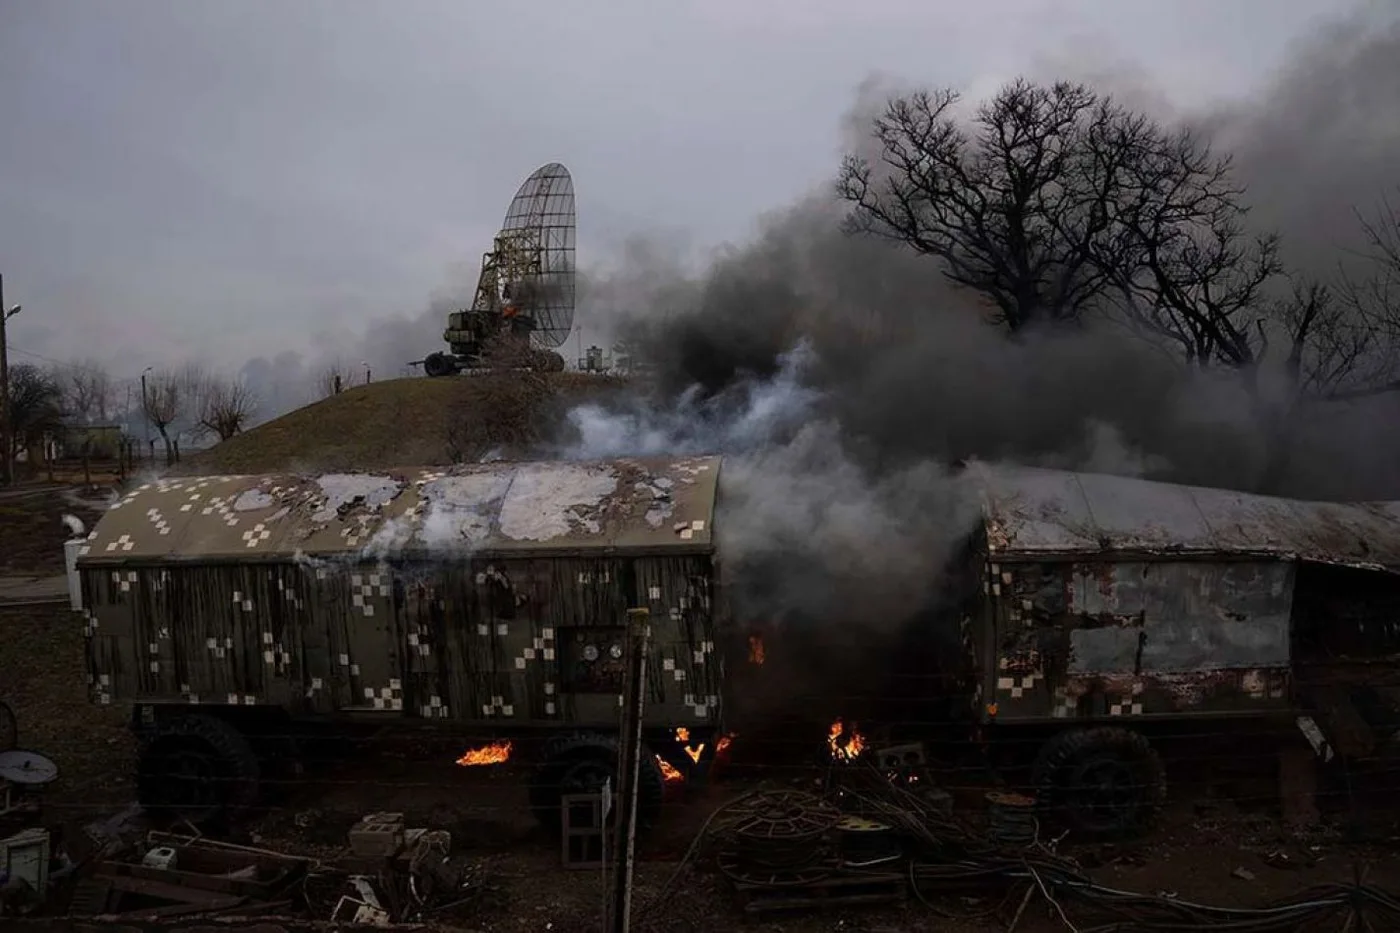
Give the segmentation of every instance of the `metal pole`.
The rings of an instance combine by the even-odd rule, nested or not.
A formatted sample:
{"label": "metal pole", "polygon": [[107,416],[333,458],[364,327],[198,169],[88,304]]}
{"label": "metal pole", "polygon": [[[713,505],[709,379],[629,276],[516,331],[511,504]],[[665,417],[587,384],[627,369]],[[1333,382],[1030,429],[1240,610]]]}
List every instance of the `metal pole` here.
{"label": "metal pole", "polygon": [[628,633],[627,666],[624,686],[620,750],[618,799],[620,806],[616,827],[616,841],[613,849],[616,859],[608,924],[609,933],[627,933],[629,928],[638,808],[638,782],[642,750],[642,728],[644,716],[646,667],[649,632],[649,609],[628,609]]}
{"label": "metal pole", "polygon": [[4,462],[0,469],[0,476],[6,486],[13,482],[13,446],[10,425],[10,400],[8,356],[6,323],[7,317],[3,293],[3,274],[0,274],[0,461]]}
{"label": "metal pole", "polygon": [[146,372],[150,371],[148,366],[147,370],[143,371],[140,378],[141,382],[142,415],[144,428],[144,438],[146,447],[151,450],[150,423],[149,406],[147,392]]}

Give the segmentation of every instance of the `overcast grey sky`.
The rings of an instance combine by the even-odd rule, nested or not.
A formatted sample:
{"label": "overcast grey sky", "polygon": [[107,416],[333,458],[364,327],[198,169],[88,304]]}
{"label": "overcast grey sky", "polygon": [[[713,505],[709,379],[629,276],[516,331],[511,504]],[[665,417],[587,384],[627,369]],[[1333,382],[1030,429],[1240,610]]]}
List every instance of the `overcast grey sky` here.
{"label": "overcast grey sky", "polygon": [[606,262],[630,235],[664,229],[700,247],[746,237],[759,213],[788,203],[833,173],[841,145],[841,122],[861,81],[878,72],[905,83],[950,84],[978,93],[1022,72],[1057,66],[1136,71],[1184,108],[1248,95],[1282,64],[1290,40],[1347,5],[1337,0],[1002,0],[974,4],[939,0],[619,0],[508,2],[458,0],[0,0],[0,264],[8,299],[27,306],[10,331],[20,359],[98,356],[120,377],[192,358],[236,366],[250,357],[348,342],[372,321],[393,313],[417,315],[452,276],[471,276],[519,180],[543,161],[562,160],[574,173],[580,214],[579,261],[583,267]]}

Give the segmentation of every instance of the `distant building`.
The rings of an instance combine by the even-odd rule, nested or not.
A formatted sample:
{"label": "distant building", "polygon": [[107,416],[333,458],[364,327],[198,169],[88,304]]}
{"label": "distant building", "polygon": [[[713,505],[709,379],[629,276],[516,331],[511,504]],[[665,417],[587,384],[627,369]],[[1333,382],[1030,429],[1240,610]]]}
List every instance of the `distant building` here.
{"label": "distant building", "polygon": [[115,424],[97,425],[81,425],[71,424],[65,426],[53,436],[49,446],[49,454],[52,459],[79,459],[85,455],[94,460],[117,460],[125,434],[123,426]]}

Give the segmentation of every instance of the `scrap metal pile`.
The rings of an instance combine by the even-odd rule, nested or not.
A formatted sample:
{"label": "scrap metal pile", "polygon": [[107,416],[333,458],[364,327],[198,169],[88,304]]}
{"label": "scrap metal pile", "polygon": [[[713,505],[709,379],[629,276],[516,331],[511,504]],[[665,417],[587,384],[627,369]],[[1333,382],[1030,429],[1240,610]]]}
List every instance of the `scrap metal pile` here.
{"label": "scrap metal pile", "polygon": [[[992,808],[995,815],[980,825],[953,812],[947,796],[896,780],[867,761],[834,767],[822,793],[782,789],[759,789],[721,807],[710,816],[678,870],[652,903],[663,904],[683,873],[703,857],[711,858],[749,913],[819,907],[829,908],[900,901],[911,896],[934,913],[950,919],[1000,919],[1012,931],[1037,901],[1068,929],[1083,933],[1206,930],[1281,933],[1314,929],[1372,931],[1400,928],[1400,898],[1366,883],[1363,872],[1349,885],[1318,885],[1285,900],[1257,908],[1226,908],[1193,903],[1174,896],[1141,894],[1109,888],[1092,880],[1076,862],[1042,839],[1035,818],[1025,819],[1031,799],[1007,795]],[[973,898],[993,906],[972,915],[946,906]]]}
{"label": "scrap metal pile", "polygon": [[[385,927],[401,922],[422,923],[476,914],[490,890],[481,864],[453,854],[450,835],[442,831],[405,828],[399,814],[370,814],[351,831],[350,851],[332,863],[193,835],[146,830],[140,807],[132,807],[109,819],[93,824],[52,851],[50,831],[34,827],[24,835],[0,841],[0,856],[8,850],[10,878],[0,889],[0,917],[61,915],[113,923],[202,919],[308,920]],[[15,857],[22,842],[26,859]]]}

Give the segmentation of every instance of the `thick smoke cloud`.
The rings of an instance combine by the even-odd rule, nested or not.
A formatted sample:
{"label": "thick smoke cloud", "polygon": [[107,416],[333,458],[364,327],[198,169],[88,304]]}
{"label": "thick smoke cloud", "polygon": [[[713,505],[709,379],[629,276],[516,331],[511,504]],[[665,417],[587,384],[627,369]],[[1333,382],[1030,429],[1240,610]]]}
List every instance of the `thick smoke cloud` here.
{"label": "thick smoke cloud", "polygon": [[[821,392],[820,413],[840,423],[847,446],[876,472],[926,460],[946,462],[970,456],[1129,473],[1210,485],[1257,489],[1265,466],[1266,442],[1241,388],[1232,379],[1187,372],[1138,338],[1103,328],[1070,335],[1028,335],[1013,342],[985,323],[974,297],[943,282],[935,264],[896,245],[845,236],[838,227],[844,208],[821,190],[770,219],[755,242],[721,257],[700,277],[686,278],[632,268],[614,286],[616,305],[636,307],[664,292],[672,298],[663,315],[634,317],[629,329],[652,349],[664,400],[688,391],[712,394],[750,378],[771,379],[799,334],[807,337],[816,360],[806,368],[805,385]],[[1400,29],[1395,12],[1378,5],[1306,40],[1259,98],[1206,113],[1176,114],[1136,74],[1077,74],[1166,120],[1178,120],[1209,130],[1220,147],[1235,153],[1239,178],[1249,187],[1255,223],[1281,232],[1290,266],[1297,272],[1326,276],[1361,243],[1355,211],[1369,209],[1400,177]],[[1385,398],[1358,405],[1329,407],[1308,424],[1281,488],[1291,495],[1325,497],[1400,497],[1400,476],[1390,467],[1400,449],[1396,432],[1376,432],[1377,417],[1394,424],[1395,400]],[[878,79],[861,88],[856,107],[845,122],[848,151],[869,150],[868,122],[896,85]],[[631,290],[644,281],[644,301]]]}
{"label": "thick smoke cloud", "polygon": [[[1233,380],[1192,372],[1129,334],[1098,327],[1073,334],[1026,334],[1014,341],[986,323],[975,297],[949,287],[934,263],[897,246],[841,233],[842,207],[826,188],[766,218],[755,241],[727,250],[697,274],[679,248],[637,241],[613,273],[589,276],[580,286],[580,318],[650,349],[655,391],[609,408],[577,408],[552,452],[569,456],[702,450],[727,453],[722,532],[730,566],[755,610],[849,619],[858,604],[865,619],[895,616],[929,596],[928,580],[968,523],[947,465],[968,457],[1142,475],[1209,485],[1256,489],[1265,468],[1266,443],[1247,398]],[[1249,187],[1254,223],[1281,232],[1288,261],[1296,271],[1324,276],[1360,244],[1355,210],[1368,208],[1400,179],[1400,15],[1379,4],[1303,40],[1282,70],[1257,98],[1198,113],[1176,113],[1161,92],[1130,69],[1079,70],[1052,61],[1030,68],[1030,78],[1083,78],[1162,119],[1202,127],[1234,155],[1239,176]],[[1399,497],[1400,405],[1388,397],[1322,411],[1306,427],[1281,488],[1294,496],[1361,498]],[[469,293],[472,270],[425,314],[378,325],[358,346],[335,348],[333,355],[389,374],[438,344],[445,310]],[[868,122],[896,84],[882,78],[865,84],[844,124],[847,151],[869,151]],[[329,360],[301,361],[308,383]]]}
{"label": "thick smoke cloud", "polygon": [[933,461],[912,463],[876,473],[851,454],[843,427],[826,412],[826,395],[807,384],[815,359],[804,340],[777,360],[777,370],[770,378],[744,377],[709,395],[695,385],[663,407],[640,397],[616,406],[585,405],[567,415],[572,429],[569,445],[552,453],[577,459],[725,452],[716,535],[733,591],[742,595],[744,614],[768,619],[834,617],[901,621],[930,602],[936,570],[975,521],[975,507],[958,480]]}
{"label": "thick smoke cloud", "polygon": [[[976,519],[952,464],[973,457],[1257,490],[1267,469],[1269,447],[1250,398],[1231,376],[1196,372],[1130,334],[1100,326],[1072,333],[1006,335],[988,324],[975,298],[948,285],[933,262],[896,245],[844,235],[839,226],[845,208],[825,189],[766,219],[754,242],[725,253],[697,276],[666,250],[639,251],[621,272],[591,286],[621,312],[618,331],[647,348],[655,368],[652,392],[606,408],[593,406],[573,410],[564,455],[588,456],[688,451],[726,452],[717,529],[730,594],[740,619],[825,628],[823,652],[801,637],[772,653],[806,652],[762,701],[773,710],[810,703],[836,682],[881,693],[895,639],[859,637],[918,628],[921,642],[942,631],[945,648],[956,633],[938,589],[951,581],[940,572]],[[1400,163],[1400,39],[1395,16],[1371,13],[1312,39],[1258,100],[1207,113],[1176,114],[1135,75],[1126,75],[1125,97],[1163,120],[1203,126],[1236,155],[1241,180],[1250,186],[1257,223],[1280,231],[1295,271],[1326,275],[1360,238],[1355,214],[1395,184]],[[1288,494],[1324,498],[1400,497],[1396,400],[1384,398],[1317,412],[1302,434],[1280,486]],[[869,146],[863,131],[893,85],[883,80],[864,85],[846,125],[850,151]],[[1110,73],[1097,86],[1114,93],[1120,85]],[[1329,111],[1340,100],[1346,116]]]}

